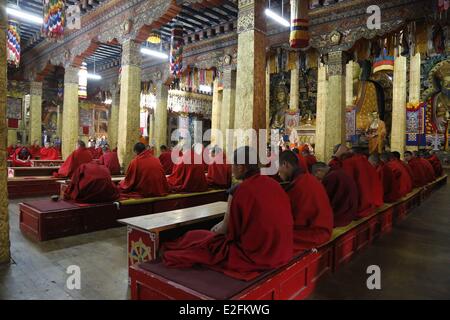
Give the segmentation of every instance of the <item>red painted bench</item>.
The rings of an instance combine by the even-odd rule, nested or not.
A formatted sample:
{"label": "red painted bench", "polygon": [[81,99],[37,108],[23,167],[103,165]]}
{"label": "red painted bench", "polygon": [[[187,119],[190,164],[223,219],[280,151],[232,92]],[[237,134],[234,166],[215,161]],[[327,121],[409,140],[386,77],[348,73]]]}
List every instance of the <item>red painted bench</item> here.
{"label": "red painted bench", "polygon": [[[31,160],[33,168],[34,167],[46,167],[61,166],[64,162],[64,160]],[[7,163],[8,167],[12,167],[12,160],[8,160]]]}
{"label": "red painted bench", "polygon": [[58,172],[59,168],[60,167],[54,166],[50,167],[10,167],[6,170],[8,170],[8,178],[21,177],[27,177],[48,176],[52,176],[54,172]]}
{"label": "red painted bench", "polygon": [[44,176],[40,177],[28,177],[8,178],[7,186],[8,188],[8,199],[26,198],[31,197],[48,196],[60,193],[59,192],[59,184],[57,183],[57,179],[51,176]]}
{"label": "red painted bench", "polygon": [[159,197],[144,199],[127,200],[114,203],[100,204],[79,204],[69,201],[62,200],[55,202],[50,199],[43,200],[29,201],[19,204],[20,214],[20,228],[23,234],[28,236],[35,241],[42,241],[101,230],[119,226],[118,219],[122,219],[200,205],[220,201],[225,201],[227,197],[225,190],[211,190],[206,192],[187,194],[173,194],[163,197]]}
{"label": "red painted bench", "polygon": [[345,227],[335,229],[330,241],[316,250],[296,257],[287,265],[264,274],[253,281],[247,282],[239,281],[205,268],[177,269],[166,268],[160,260],[137,263],[130,266],[129,272],[131,281],[131,298],[135,300],[188,299],[197,299],[276,300],[304,299],[313,291],[318,280],[328,272],[337,270],[342,264],[350,260],[358,251],[371,244],[374,239],[392,230],[393,222],[403,220],[405,212],[410,211],[422,201],[422,193],[430,189],[434,190],[440,186],[445,185],[447,178],[443,177],[424,188],[416,189],[404,198],[394,204],[385,204],[371,215],[363,219],[356,221]]}

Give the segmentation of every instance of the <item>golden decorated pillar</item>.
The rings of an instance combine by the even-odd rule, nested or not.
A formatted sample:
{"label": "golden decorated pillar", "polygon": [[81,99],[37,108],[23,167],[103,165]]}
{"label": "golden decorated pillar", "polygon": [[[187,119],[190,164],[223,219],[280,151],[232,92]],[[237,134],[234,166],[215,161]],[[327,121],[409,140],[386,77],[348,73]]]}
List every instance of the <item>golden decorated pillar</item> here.
{"label": "golden decorated pillar", "polygon": [[299,108],[299,57],[299,53],[295,51],[294,58],[293,68],[291,71],[290,95],[290,110],[293,111],[297,111]]}
{"label": "golden decorated pillar", "polygon": [[[235,129],[255,129],[258,133],[258,129],[266,129],[266,76],[265,72],[266,62],[266,23],[264,13],[265,5],[265,1],[249,0],[238,0],[239,9],[237,30],[238,34],[238,46],[236,92],[235,125]],[[246,137],[241,135],[236,137],[238,145],[251,144],[256,143],[256,141],[250,141]]]}
{"label": "golden decorated pillar", "polygon": [[168,112],[167,108],[168,98],[168,88],[162,81],[156,82],[156,108],[154,114],[154,127],[155,153],[157,155],[159,155],[160,151],[159,147],[162,145],[167,145],[168,141],[167,136],[168,132]]}
{"label": "golden decorated pillar", "polygon": [[415,55],[410,58],[410,71],[409,76],[410,74],[409,89],[409,102],[412,103],[419,103],[420,101],[421,78],[421,57],[420,53],[416,53]]}
{"label": "golden decorated pillar", "polygon": [[111,94],[111,111],[110,122],[108,128],[108,143],[111,149],[113,149],[117,147],[118,140],[119,120],[119,115],[120,97],[119,90],[118,92],[117,88],[114,88],[110,90]]}
{"label": "golden decorated pillar", "polygon": [[346,106],[350,106],[353,105],[354,101],[354,94],[355,94],[353,90],[354,88],[353,83],[355,75],[354,73],[356,72],[354,65],[357,64],[353,61],[349,61],[346,66]]}
{"label": "golden decorated pillar", "polygon": [[325,109],[325,116],[326,122],[325,129],[324,142],[325,146],[324,151],[324,159],[328,160],[332,157],[334,146],[338,144],[344,144],[346,140],[345,129],[346,90],[346,79],[345,74],[346,68],[345,53],[342,51],[333,51],[328,54],[328,97]]}
{"label": "golden decorated pillar", "polygon": [[327,162],[329,160],[326,156],[325,146],[325,136],[326,114],[326,108],[328,104],[328,90],[327,69],[326,65],[320,64],[318,67],[318,77],[317,96],[316,127],[315,150],[315,154],[318,160]]}
{"label": "golden decorated pillar", "polygon": [[63,103],[64,105],[63,120],[62,143],[62,156],[65,160],[76,148],[77,142],[79,138],[79,110],[78,89],[79,85],[78,76],[79,69],[75,67],[69,66],[65,68],[64,81],[64,98]]}
{"label": "golden decorated pillar", "polygon": [[407,95],[406,86],[407,80],[406,71],[406,57],[400,56],[395,58],[393,81],[393,97],[392,118],[391,141],[391,151],[398,151],[402,156],[405,150],[406,138],[406,109]]}
{"label": "golden decorated pillar", "polygon": [[140,129],[140,101],[141,79],[141,63],[140,44],[132,40],[128,39],[122,45],[122,51],[120,99],[118,134],[118,155],[120,163],[126,170],[130,162],[134,156],[133,149],[135,144],[139,141]]}
{"label": "golden decorated pillar", "polygon": [[[6,108],[7,86],[7,68],[6,45],[6,29],[7,19],[5,10],[0,10],[0,81],[0,263],[8,263],[10,259],[9,219],[8,204],[7,177],[7,161],[6,146],[8,131],[6,121]],[[1,7],[6,7],[6,1],[2,0],[1,3]]]}
{"label": "golden decorated pillar", "polygon": [[61,139],[62,133],[62,125],[63,121],[62,108],[60,104],[58,104],[57,107],[57,127],[56,136],[60,139]]}
{"label": "golden decorated pillar", "polygon": [[212,104],[211,127],[211,145],[215,145],[217,144],[223,147],[223,141],[221,141],[222,136],[221,129],[221,115],[222,107],[223,93],[221,89],[220,91],[219,84],[219,78],[215,78],[213,85],[213,99]]}
{"label": "golden decorated pillar", "polygon": [[223,77],[223,97],[222,101],[221,122],[221,128],[223,136],[223,141],[225,149],[228,144],[233,142],[232,141],[228,141],[228,137],[226,133],[226,129],[234,129],[236,98],[236,71],[231,68],[233,67],[229,66],[224,68]]}
{"label": "golden decorated pillar", "polygon": [[30,85],[30,143],[33,144],[37,140],[41,145],[42,137],[42,82],[31,82]]}

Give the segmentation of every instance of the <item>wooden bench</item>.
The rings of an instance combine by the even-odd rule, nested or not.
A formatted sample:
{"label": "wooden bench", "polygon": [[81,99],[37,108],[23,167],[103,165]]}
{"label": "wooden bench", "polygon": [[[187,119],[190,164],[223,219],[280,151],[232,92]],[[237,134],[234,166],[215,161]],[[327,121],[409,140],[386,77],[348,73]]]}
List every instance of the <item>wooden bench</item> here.
{"label": "wooden bench", "polygon": [[208,229],[217,223],[222,220],[227,208],[227,202],[217,202],[209,204],[148,215],[119,220],[120,223],[127,225],[128,268],[137,263],[156,260],[159,255],[159,249],[163,240],[168,239],[174,239],[189,229],[199,229],[204,228]]}
{"label": "wooden bench", "polygon": [[59,190],[59,186],[57,182],[57,178],[50,176],[44,177],[28,177],[8,178],[7,187],[8,185],[8,198],[11,199],[24,198],[33,197],[48,196],[58,194]]}
{"label": "wooden bench", "polygon": [[36,241],[43,241],[121,226],[116,220],[190,207],[221,201],[225,201],[227,197],[225,190],[210,190],[206,192],[187,194],[172,194],[165,197],[157,197],[151,198],[119,201],[114,203],[96,204],[80,204],[70,201],[60,200],[56,202],[49,199],[23,202],[19,204],[20,214],[20,228],[22,233]]}
{"label": "wooden bench", "polygon": [[6,170],[8,170],[8,178],[21,177],[27,177],[34,176],[32,177],[43,176],[52,176],[54,172],[58,172],[59,168],[60,167],[10,167]]}
{"label": "wooden bench", "polygon": [[[345,227],[334,229],[331,240],[316,250],[295,256],[290,263],[282,267],[263,274],[255,280],[247,282],[234,279],[217,272],[201,267],[185,269],[166,268],[160,260],[149,260],[145,262],[131,264],[129,272],[131,280],[131,298],[135,300],[154,299],[204,299],[271,300],[304,299],[313,291],[318,280],[325,274],[331,271],[335,271],[344,263],[350,260],[358,251],[371,244],[375,238],[389,232],[392,228],[394,220],[399,221],[403,218],[404,211],[408,212],[420,204],[422,191],[426,188],[421,188],[415,190],[402,199],[392,204],[385,204],[368,217],[354,222]],[[437,180],[428,187],[432,189],[444,183],[445,178]]]}
{"label": "wooden bench", "polygon": [[[31,160],[32,164],[32,167],[50,167],[57,166],[57,167],[61,166],[64,162],[64,160]],[[7,166],[10,167],[12,167],[12,160],[8,160],[7,162]]]}

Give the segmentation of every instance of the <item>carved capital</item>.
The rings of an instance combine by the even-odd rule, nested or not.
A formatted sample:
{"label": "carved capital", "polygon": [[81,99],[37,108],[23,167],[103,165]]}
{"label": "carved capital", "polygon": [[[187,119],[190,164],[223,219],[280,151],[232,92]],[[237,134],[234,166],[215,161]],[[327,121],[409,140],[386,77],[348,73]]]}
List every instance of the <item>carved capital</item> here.
{"label": "carved capital", "polygon": [[123,42],[122,47],[122,67],[127,65],[131,65],[140,67],[141,65],[141,61],[140,44],[130,39],[128,39]]}
{"label": "carved capital", "polygon": [[36,82],[34,81],[30,83],[30,94],[36,96],[42,96],[42,82]]}
{"label": "carved capital", "polygon": [[341,51],[333,51],[328,53],[328,72],[329,76],[341,76],[345,75],[346,67],[346,56],[345,52]]}
{"label": "carved capital", "polygon": [[238,16],[237,29],[238,33],[241,33],[251,31],[259,31],[265,34],[266,30],[266,24],[264,14],[264,9],[265,1],[255,0],[239,0],[239,12]]}
{"label": "carved capital", "polygon": [[77,84],[79,83],[78,79],[78,75],[79,69],[75,67],[71,66],[67,66],[65,69],[64,80],[64,84]]}

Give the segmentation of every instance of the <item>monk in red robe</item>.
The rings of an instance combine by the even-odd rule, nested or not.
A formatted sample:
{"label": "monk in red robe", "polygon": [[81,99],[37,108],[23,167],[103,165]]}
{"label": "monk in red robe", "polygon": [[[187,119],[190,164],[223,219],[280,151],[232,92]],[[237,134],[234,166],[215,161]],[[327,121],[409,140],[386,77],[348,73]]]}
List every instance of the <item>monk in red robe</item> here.
{"label": "monk in red robe", "polygon": [[29,149],[25,147],[19,147],[21,148],[16,148],[16,149],[12,158],[12,166],[15,167],[29,167],[33,166],[31,161],[32,155]]}
{"label": "monk in red robe", "polygon": [[40,160],[57,160],[59,159],[59,155],[57,149],[53,147],[52,148],[48,142],[47,141],[42,149],[41,147],[39,154]]}
{"label": "monk in red robe", "polygon": [[411,180],[412,185],[412,189],[414,186],[414,177],[415,175],[412,169],[407,162],[402,161],[400,153],[396,151],[393,151],[392,154],[398,162],[404,169],[408,174]]}
{"label": "monk in red robe", "polygon": [[427,160],[423,154],[420,154],[420,156],[416,158],[421,162],[421,163],[426,173],[427,181],[427,183],[429,183],[433,182],[436,178],[435,170],[434,169],[430,162]]}
{"label": "monk in red robe", "polygon": [[40,151],[41,147],[40,147],[38,139],[37,141],[36,139],[30,147],[29,148],[29,152],[30,150],[33,159],[40,156]]}
{"label": "monk in red robe", "polygon": [[251,161],[256,155],[256,150],[248,147],[243,147],[236,150],[234,154],[233,174],[236,179],[243,180],[233,191],[232,199],[229,205],[229,216],[227,229],[225,234],[220,234],[204,230],[197,230],[189,232],[175,242],[165,243],[165,251],[163,256],[165,264],[170,267],[187,268],[197,264],[201,264],[235,278],[245,280],[252,280],[265,271],[279,267],[289,262],[293,255],[293,221],[288,197],[279,184],[271,178],[261,175],[259,171],[259,166]]}
{"label": "monk in red robe", "polygon": [[[300,152],[298,148],[295,148],[291,151],[295,153],[298,159],[298,166],[305,172],[309,172],[308,164],[305,158]],[[288,151],[290,150],[285,150]],[[281,152],[280,153],[281,155]]]}
{"label": "monk in red robe", "polygon": [[158,159],[151,155],[149,150],[146,150],[145,145],[139,142],[134,147],[134,152],[136,153],[136,157],[132,160],[128,168],[125,179],[119,183],[119,187],[122,193],[132,197],[154,197],[167,195],[169,193],[169,189],[165,175],[161,164]]}
{"label": "monk in red robe", "polygon": [[63,195],[66,200],[73,200],[82,203],[99,203],[112,202],[118,199],[120,196],[119,190],[111,180],[111,175],[109,171],[105,166],[94,163],[86,163],[81,165],[77,168],[72,176],[70,184]]}
{"label": "monk in red robe", "polygon": [[311,172],[312,167],[317,161],[316,157],[310,153],[309,148],[303,148],[302,155],[305,160],[308,167],[309,172]]}
{"label": "monk in red robe", "polygon": [[210,163],[208,166],[208,172],[206,178],[209,186],[213,187],[224,188],[228,188],[231,186],[232,176],[232,172],[231,165],[227,163],[226,156],[221,149],[216,147],[211,150],[210,159],[211,157]]}
{"label": "monk in red robe", "polygon": [[440,160],[434,151],[431,151],[430,153],[431,155],[427,159],[433,167],[434,168],[435,176],[436,178],[440,177],[444,174],[442,164]]}
{"label": "monk in red robe", "polygon": [[159,159],[166,175],[170,175],[172,172],[174,164],[171,157],[172,157],[172,152],[169,150],[168,150],[167,146],[163,145],[160,148],[160,154]]}
{"label": "monk in red robe", "polygon": [[174,192],[203,192],[208,190],[208,184],[205,175],[204,167],[202,157],[202,155],[198,154],[192,150],[191,152],[186,152],[184,153],[180,164],[176,164],[173,168],[172,174],[167,178],[170,188]]}
{"label": "monk in red robe", "polygon": [[381,160],[385,161],[385,165],[392,173],[392,177],[390,195],[384,200],[391,203],[396,201],[405,196],[412,191],[413,185],[410,175],[401,162],[396,157],[393,153],[386,152],[381,155]]}
{"label": "monk in red robe", "polygon": [[294,252],[316,248],[328,241],[331,237],[333,226],[333,213],[328,196],[324,187],[314,176],[306,172],[298,166],[298,161],[296,155],[290,151],[283,151],[280,155],[280,162],[279,173],[281,180],[291,182],[286,190],[290,200],[294,224]]}
{"label": "monk in red robe", "polygon": [[121,173],[121,169],[117,153],[110,150],[108,145],[103,146],[103,153],[101,157],[99,159],[99,164],[104,165],[108,168],[112,176],[113,175],[120,175]]}
{"label": "monk in red robe", "polygon": [[8,160],[12,159],[13,156],[15,152],[16,148],[14,145],[11,145],[7,147],[7,158]]}
{"label": "monk in red robe", "polygon": [[416,187],[422,187],[426,185],[428,183],[429,179],[428,174],[426,169],[423,165],[421,159],[415,156],[412,152],[408,151],[406,151],[404,155],[405,161],[407,162],[413,173],[413,186]]}
{"label": "monk in red robe", "polygon": [[56,174],[55,172],[53,176],[62,178],[67,177],[71,178],[76,169],[82,164],[91,162],[93,160],[92,156],[90,152],[86,147],[85,143],[83,141],[79,140],[77,144],[77,148],[65,161]]}
{"label": "monk in red robe", "polygon": [[356,217],[358,206],[358,190],[355,181],[350,177],[341,168],[332,169],[323,162],[317,162],[312,167],[312,174],[322,182],[328,195],[334,216],[334,227],[341,227],[346,226],[356,219]]}
{"label": "monk in red robe", "polygon": [[357,215],[359,219],[367,216],[374,212],[375,209],[383,205],[383,187],[376,169],[370,164],[363,150],[355,147],[351,152],[346,146],[342,145],[336,153],[336,157],[346,174],[353,178],[357,185],[359,198],[358,201],[358,211]]}

